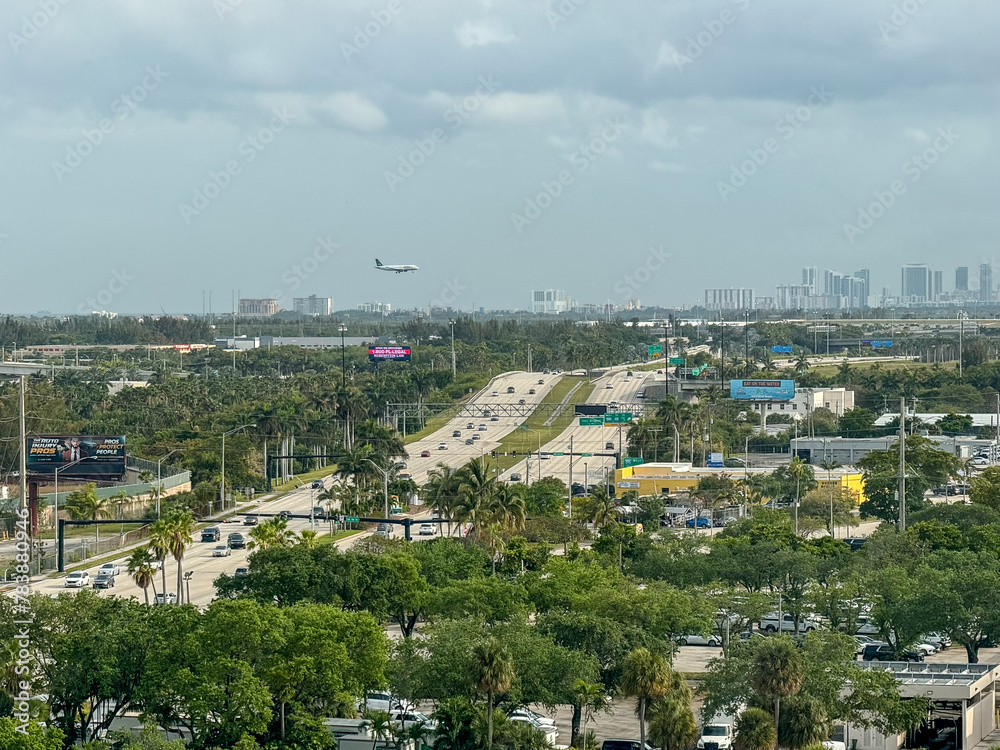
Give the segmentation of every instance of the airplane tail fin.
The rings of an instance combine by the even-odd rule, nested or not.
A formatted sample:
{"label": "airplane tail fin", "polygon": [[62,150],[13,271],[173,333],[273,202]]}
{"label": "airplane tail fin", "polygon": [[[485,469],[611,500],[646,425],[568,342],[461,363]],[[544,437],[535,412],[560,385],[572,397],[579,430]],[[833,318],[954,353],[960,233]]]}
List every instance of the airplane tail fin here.
{"label": "airplane tail fin", "polygon": [[375,260],[376,263],[376,267],[379,267],[383,266],[382,262],[377,258]]}

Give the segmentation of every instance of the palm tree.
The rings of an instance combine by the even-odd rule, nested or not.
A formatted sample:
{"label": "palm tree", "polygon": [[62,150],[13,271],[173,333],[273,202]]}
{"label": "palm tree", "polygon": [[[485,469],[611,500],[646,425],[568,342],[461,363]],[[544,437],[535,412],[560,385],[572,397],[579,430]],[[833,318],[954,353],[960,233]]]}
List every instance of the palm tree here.
{"label": "palm tree", "polygon": [[804,350],[799,353],[794,365],[795,370],[804,374],[808,370],[809,366],[808,358]]}
{"label": "palm tree", "polygon": [[651,700],[664,696],[669,690],[671,679],[671,671],[663,655],[642,647],[632,651],[625,657],[620,684],[620,689],[623,695],[637,698],[637,712],[640,724],[640,747],[644,747],[646,739],[646,708]]}
{"label": "palm tree", "polygon": [[154,558],[159,561],[161,574],[161,590],[166,598],[166,558],[170,553],[170,527],[166,519],[159,519],[150,526],[149,539],[147,547]]}
{"label": "palm tree", "polygon": [[277,547],[286,547],[291,545],[295,537],[294,532],[288,529],[288,521],[283,518],[273,518],[254,527],[249,533],[251,540],[247,545],[249,549],[267,549]]}
{"label": "palm tree", "polygon": [[[603,686],[598,683],[590,683],[578,678],[573,684],[571,689],[574,697],[574,720],[571,724],[575,727],[580,725],[580,719],[582,714],[582,727],[578,735],[583,738],[584,744],[586,743],[588,720],[593,717],[593,711],[605,705],[605,694]],[[574,735],[571,739],[571,746],[577,747],[578,736]]]}
{"label": "palm tree", "polygon": [[790,478],[794,478],[796,482],[796,492],[794,510],[794,530],[796,535],[798,535],[798,510],[800,499],[800,489],[801,481],[807,474],[807,464],[801,457],[797,456],[792,458],[787,470],[787,474]]}
{"label": "palm tree", "polygon": [[[73,520],[84,520],[94,521],[110,518],[110,503],[108,499],[97,497],[96,484],[88,483],[84,488],[73,492],[67,496],[66,507],[67,512]],[[99,524],[95,528],[95,547],[99,546]]]}
{"label": "palm tree", "polygon": [[678,672],[671,672],[670,689],[665,696],[652,701],[649,707],[649,729],[650,739],[663,750],[682,750],[693,745],[698,737],[697,723],[691,707],[691,690]]}
{"label": "palm tree", "polygon": [[780,747],[798,750],[804,747],[821,743],[828,738],[830,729],[829,720],[822,703],[811,696],[799,695],[785,701],[781,717],[781,724],[778,729],[778,743]]}
{"label": "palm tree", "polygon": [[304,549],[315,549],[318,545],[318,533],[316,530],[306,529],[299,532],[298,542]]}
{"label": "palm tree", "polygon": [[427,482],[424,486],[428,502],[441,516],[447,520],[449,538],[452,533],[452,524],[456,520],[460,505],[459,489],[461,484],[461,475],[454,469],[440,462],[437,467],[429,472]]}
{"label": "palm tree", "polygon": [[492,749],[494,697],[510,688],[515,676],[512,660],[508,652],[495,638],[490,637],[476,645],[473,654],[475,668],[475,677],[478,690],[486,694],[488,723],[487,747]]}
{"label": "palm tree", "polygon": [[830,459],[826,459],[820,463],[820,467],[827,471],[828,475],[828,481],[832,481],[832,470],[842,467],[840,463],[834,460]]}
{"label": "palm tree", "polygon": [[132,577],[136,584],[143,590],[146,605],[150,605],[148,587],[153,586],[155,597],[155,578],[153,566],[154,557],[148,548],[138,548],[129,556],[127,571]]}
{"label": "palm tree", "polygon": [[492,517],[504,531],[519,531],[523,529],[526,521],[526,508],[522,485],[512,485],[504,483],[496,485],[489,498],[489,509]]}
{"label": "palm tree", "polygon": [[750,678],[756,692],[763,698],[770,698],[773,702],[774,708],[773,727],[779,727],[781,698],[793,695],[800,689],[803,681],[804,673],[802,653],[789,637],[774,637],[767,640],[758,647],[752,661]]}
{"label": "palm tree", "polygon": [[594,488],[590,493],[591,503],[589,510],[589,516],[588,520],[594,524],[595,528],[600,529],[610,524],[618,521],[619,516],[618,511],[613,498],[608,494],[607,487],[602,484]]}
{"label": "palm tree", "polygon": [[169,534],[168,539],[169,550],[177,564],[177,602],[181,603],[183,599],[183,569],[182,562],[187,546],[193,542],[193,532],[195,525],[194,518],[187,512],[174,514],[168,521]]}
{"label": "palm tree", "polygon": [[390,714],[385,711],[372,711],[364,713],[364,718],[369,731],[373,739],[372,750],[376,749],[379,740],[383,740],[388,737],[392,727]]}
{"label": "palm tree", "polygon": [[748,708],[737,717],[735,722],[733,743],[732,744],[733,750],[770,750],[776,746],[777,738],[777,731],[772,719],[765,710],[757,708]]}

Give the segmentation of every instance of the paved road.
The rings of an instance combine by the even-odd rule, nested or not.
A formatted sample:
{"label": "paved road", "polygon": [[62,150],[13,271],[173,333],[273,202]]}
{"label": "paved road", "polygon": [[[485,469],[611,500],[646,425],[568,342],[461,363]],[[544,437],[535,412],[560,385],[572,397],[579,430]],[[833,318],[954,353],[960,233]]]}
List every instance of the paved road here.
{"label": "paved road", "polygon": [[[587,484],[599,483],[605,479],[605,472],[613,476],[615,461],[613,456],[599,456],[598,453],[614,453],[627,447],[626,433],[627,425],[620,429],[612,427],[581,427],[578,419],[574,419],[570,426],[555,439],[542,446],[542,455],[561,452],[568,453],[571,437],[573,441],[573,454],[594,453],[591,457],[575,456],[553,456],[539,461],[533,457],[510,468],[502,477],[509,480],[512,474],[520,474],[523,481],[535,482],[539,475],[557,477],[570,484],[570,474],[572,466],[572,482]],[[632,377],[627,377],[627,370],[617,369],[600,377],[591,385],[585,382],[583,388],[596,388],[589,402],[604,404],[618,403],[624,405],[635,403],[637,393],[655,381],[662,382],[664,376],[646,371],[635,371]]]}

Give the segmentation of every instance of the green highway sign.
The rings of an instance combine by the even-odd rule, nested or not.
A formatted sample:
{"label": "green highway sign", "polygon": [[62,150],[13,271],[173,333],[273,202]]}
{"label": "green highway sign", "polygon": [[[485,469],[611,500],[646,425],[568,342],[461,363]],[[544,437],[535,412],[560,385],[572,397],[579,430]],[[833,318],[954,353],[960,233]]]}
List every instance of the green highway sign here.
{"label": "green highway sign", "polygon": [[681,357],[669,357],[668,364],[672,366],[681,366],[685,364],[685,359]]}
{"label": "green highway sign", "polygon": [[616,413],[610,412],[605,414],[604,418],[605,424],[620,424],[633,422],[632,421],[633,414],[629,412],[623,413]]}
{"label": "green highway sign", "polygon": [[658,345],[648,345],[648,357],[658,356],[662,355],[662,346]]}
{"label": "green highway sign", "polygon": [[601,426],[603,423],[603,417],[581,417],[579,422],[580,426]]}
{"label": "green highway sign", "polygon": [[595,454],[591,453],[582,453],[581,456],[584,457],[591,457]]}
{"label": "green highway sign", "polygon": [[563,456],[566,454],[563,452],[554,452],[550,455],[555,456]]}
{"label": "green highway sign", "polygon": [[349,523],[356,523],[360,522],[360,518],[358,517],[351,516],[347,516],[345,517],[344,518],[344,522]]}
{"label": "green highway sign", "polygon": [[623,467],[629,467],[643,464],[643,459],[640,457],[625,457],[623,460]]}

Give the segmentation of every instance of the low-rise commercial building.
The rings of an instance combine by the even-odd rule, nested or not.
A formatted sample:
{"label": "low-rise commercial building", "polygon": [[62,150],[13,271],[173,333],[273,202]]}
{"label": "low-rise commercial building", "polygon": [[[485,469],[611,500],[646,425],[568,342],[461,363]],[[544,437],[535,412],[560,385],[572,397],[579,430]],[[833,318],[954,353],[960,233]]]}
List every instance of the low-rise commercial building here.
{"label": "low-rise commercial building", "polygon": [[[885,451],[897,444],[898,435],[864,438],[820,437],[808,437],[792,438],[791,443],[792,454],[800,457],[808,463],[817,465],[825,461],[832,461],[845,466],[853,465],[867,454],[874,451]],[[951,452],[963,459],[973,456],[977,451],[992,446],[994,441],[962,437],[928,436],[929,439],[937,443],[939,449]]]}

